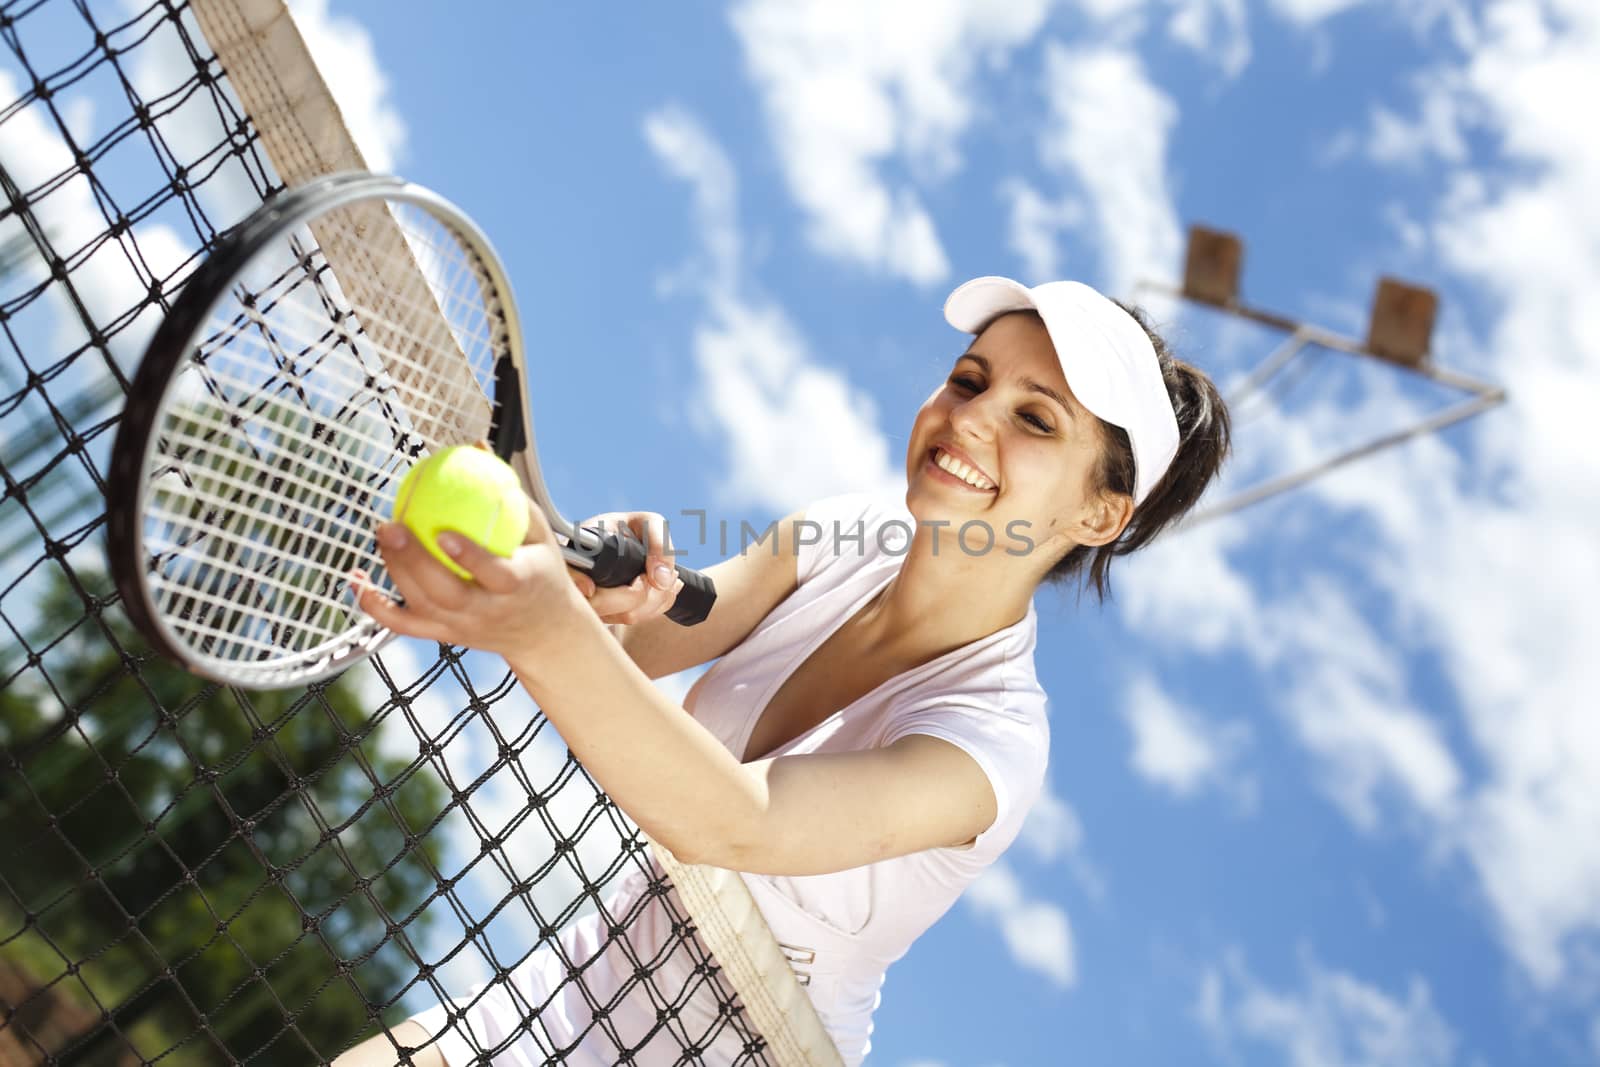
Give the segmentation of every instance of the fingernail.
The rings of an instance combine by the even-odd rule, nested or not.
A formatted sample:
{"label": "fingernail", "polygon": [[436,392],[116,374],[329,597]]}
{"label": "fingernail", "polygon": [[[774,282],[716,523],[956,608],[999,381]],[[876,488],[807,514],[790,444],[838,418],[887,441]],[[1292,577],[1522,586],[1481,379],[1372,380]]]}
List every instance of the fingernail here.
{"label": "fingernail", "polygon": [[464,548],[460,538],[454,534],[446,532],[439,534],[436,542],[442,551],[453,558],[459,556]]}
{"label": "fingernail", "polygon": [[674,569],[663,563],[656,565],[652,573],[655,584],[661,588],[670,588],[676,577]]}
{"label": "fingernail", "polygon": [[407,537],[404,527],[396,523],[387,523],[380,526],[377,533],[378,539],[384,547],[392,549],[400,549],[405,547],[407,543]]}

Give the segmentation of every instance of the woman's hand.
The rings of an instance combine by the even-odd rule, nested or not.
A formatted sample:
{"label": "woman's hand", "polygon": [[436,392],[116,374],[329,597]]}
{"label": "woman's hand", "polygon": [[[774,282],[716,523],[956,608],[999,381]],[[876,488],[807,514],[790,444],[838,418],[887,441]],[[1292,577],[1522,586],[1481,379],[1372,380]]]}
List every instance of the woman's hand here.
{"label": "woman's hand", "polygon": [[510,660],[538,654],[541,647],[570,624],[573,612],[582,612],[584,601],[569,578],[560,547],[542,511],[529,500],[530,523],[525,542],[509,558],[497,556],[462,534],[446,531],[438,536],[439,547],[475,577],[472,581],[460,578],[431,556],[408,529],[399,523],[384,523],[376,530],[379,548],[394,585],[405,601],[400,605],[372,585],[364,572],[353,572],[351,584],[360,607],[379,623],[394,632],[498,653]]}
{"label": "woman's hand", "polygon": [[591,517],[578,524],[613,532],[624,526],[647,547],[645,571],[628,586],[598,588],[583,570],[569,566],[568,570],[573,583],[603,622],[632,625],[662,614],[671,608],[684,582],[677,576],[665,517],[654,512],[612,512]]}

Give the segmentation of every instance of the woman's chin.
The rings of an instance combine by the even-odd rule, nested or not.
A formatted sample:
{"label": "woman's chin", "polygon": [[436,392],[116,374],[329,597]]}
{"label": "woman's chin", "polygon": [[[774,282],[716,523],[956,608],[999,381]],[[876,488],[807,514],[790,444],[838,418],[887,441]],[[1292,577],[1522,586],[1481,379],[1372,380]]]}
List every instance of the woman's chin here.
{"label": "woman's chin", "polygon": [[914,482],[908,488],[906,496],[907,507],[920,523],[944,520],[957,524],[987,513],[997,497],[994,492],[982,493],[939,485]]}

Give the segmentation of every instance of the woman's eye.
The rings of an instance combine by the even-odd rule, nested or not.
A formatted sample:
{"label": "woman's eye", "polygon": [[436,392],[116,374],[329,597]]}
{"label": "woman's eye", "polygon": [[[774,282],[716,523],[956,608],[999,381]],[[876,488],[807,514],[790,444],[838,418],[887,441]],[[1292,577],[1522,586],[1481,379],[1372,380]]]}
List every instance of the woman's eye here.
{"label": "woman's eye", "polygon": [[[981,386],[978,381],[966,375],[951,376],[947,383],[961,390],[974,393],[981,391]],[[1030,413],[1022,413],[1022,419],[1043,433],[1053,433],[1053,426],[1037,416]]]}

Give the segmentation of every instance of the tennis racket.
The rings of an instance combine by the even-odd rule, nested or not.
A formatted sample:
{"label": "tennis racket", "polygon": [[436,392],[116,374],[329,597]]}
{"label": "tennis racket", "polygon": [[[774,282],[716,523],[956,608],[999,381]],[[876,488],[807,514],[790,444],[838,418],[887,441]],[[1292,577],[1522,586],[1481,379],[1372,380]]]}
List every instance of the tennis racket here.
{"label": "tennis racket", "polygon": [[[506,272],[481,231],[454,206],[428,190],[392,177],[354,173],[321,178],[270,200],[225,236],[190,278],[154,335],[132,381],[112,455],[107,515],[109,564],[128,615],[154,647],[197,675],[246,688],[280,688],[327,678],[380,648],[393,635],[359,609],[345,587],[353,568],[393,595],[372,530],[388,519],[400,480],[419,459],[446,446],[485,441],[518,471],[526,492],[545,514],[570,564],[587,572],[598,586],[626,585],[644,569],[646,547],[625,528],[609,531],[576,527],[561,516],[547,491],[535,451],[522,338]],[[716,597],[712,581],[693,569],[678,567],[684,585],[667,617],[687,626],[705,619]]]}

